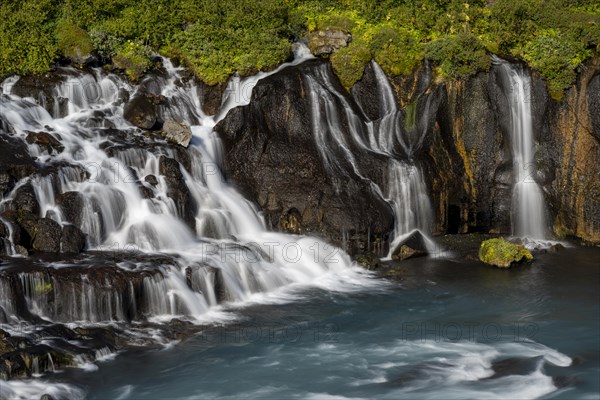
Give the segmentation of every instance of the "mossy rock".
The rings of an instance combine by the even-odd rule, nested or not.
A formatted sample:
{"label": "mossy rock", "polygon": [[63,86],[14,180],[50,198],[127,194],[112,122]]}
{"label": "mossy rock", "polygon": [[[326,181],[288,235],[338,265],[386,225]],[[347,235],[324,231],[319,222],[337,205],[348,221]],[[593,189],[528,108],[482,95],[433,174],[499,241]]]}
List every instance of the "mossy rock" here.
{"label": "mossy rock", "polygon": [[490,239],[482,242],[479,251],[479,259],[483,262],[501,268],[509,268],[512,264],[524,261],[528,262],[533,260],[533,256],[523,245],[515,244],[508,242],[503,238],[497,238],[495,239]]}

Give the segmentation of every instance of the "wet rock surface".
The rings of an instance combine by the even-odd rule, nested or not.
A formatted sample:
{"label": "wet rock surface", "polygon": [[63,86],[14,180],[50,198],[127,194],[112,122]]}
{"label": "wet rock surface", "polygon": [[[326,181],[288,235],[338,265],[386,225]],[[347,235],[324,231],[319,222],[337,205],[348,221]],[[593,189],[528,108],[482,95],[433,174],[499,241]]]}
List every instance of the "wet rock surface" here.
{"label": "wet rock surface", "polygon": [[[384,243],[392,227],[393,217],[391,208],[369,182],[351,173],[340,172],[334,175],[325,168],[312,132],[310,103],[307,97],[304,75],[315,73],[313,69],[320,68],[321,62],[308,62],[298,67],[289,67],[278,73],[260,81],[254,89],[251,103],[247,106],[235,108],[216,127],[224,142],[226,170],[228,177],[244,195],[260,206],[264,213],[270,226],[277,229],[290,230],[319,235],[344,248],[351,253],[365,252],[378,241]],[[361,157],[363,171],[372,171],[373,176],[380,175],[386,164],[379,157]]]}

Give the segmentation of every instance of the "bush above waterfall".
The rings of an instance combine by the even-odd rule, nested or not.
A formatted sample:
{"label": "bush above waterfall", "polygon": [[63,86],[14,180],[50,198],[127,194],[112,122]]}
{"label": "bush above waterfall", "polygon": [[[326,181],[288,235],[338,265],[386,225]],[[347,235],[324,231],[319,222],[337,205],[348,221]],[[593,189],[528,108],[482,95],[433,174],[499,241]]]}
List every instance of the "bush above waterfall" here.
{"label": "bush above waterfall", "polygon": [[152,53],[161,53],[181,60],[202,80],[210,84],[223,83],[232,73],[251,74],[259,70],[274,68],[290,56],[292,42],[316,30],[337,29],[353,36],[349,45],[331,56],[331,61],[343,84],[348,88],[361,78],[364,65],[373,57],[390,76],[410,73],[426,57],[433,59],[439,78],[454,79],[488,68],[486,52],[507,54],[524,59],[545,78],[554,97],[560,97],[562,90],[572,84],[581,63],[598,51],[600,43],[600,7],[595,0],[499,0],[492,2],[481,0],[405,0],[399,1],[367,0],[234,0],[223,2],[203,0],[5,0],[0,3],[0,14],[3,20],[0,30],[0,75],[11,74],[43,73],[49,70],[60,57],[82,61],[85,52],[92,51],[104,61],[117,60],[134,78],[142,73],[148,64],[143,58]]}
{"label": "bush above waterfall", "polygon": [[151,65],[150,59],[151,51],[145,46],[138,42],[129,41],[120,47],[116,55],[112,59],[114,66],[124,70],[128,77],[135,82],[149,69]]}

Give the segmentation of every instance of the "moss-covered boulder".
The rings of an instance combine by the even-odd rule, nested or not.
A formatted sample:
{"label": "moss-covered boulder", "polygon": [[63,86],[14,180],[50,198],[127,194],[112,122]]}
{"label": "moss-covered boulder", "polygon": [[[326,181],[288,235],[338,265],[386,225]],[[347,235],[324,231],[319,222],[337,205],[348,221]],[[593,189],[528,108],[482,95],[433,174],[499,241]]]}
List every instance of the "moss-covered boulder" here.
{"label": "moss-covered boulder", "polygon": [[504,238],[488,239],[482,243],[479,250],[479,259],[483,262],[501,268],[509,268],[512,264],[524,261],[529,261],[533,260],[532,254],[522,245],[507,242]]}

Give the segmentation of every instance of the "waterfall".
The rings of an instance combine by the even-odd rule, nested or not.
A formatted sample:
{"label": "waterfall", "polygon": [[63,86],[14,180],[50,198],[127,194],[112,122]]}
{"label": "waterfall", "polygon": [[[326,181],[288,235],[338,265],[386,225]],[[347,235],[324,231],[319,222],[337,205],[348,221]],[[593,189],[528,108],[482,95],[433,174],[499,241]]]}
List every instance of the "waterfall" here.
{"label": "waterfall", "polygon": [[[34,143],[28,145],[30,153],[42,167],[53,167],[55,172],[24,178],[17,186],[31,183],[39,205],[39,217],[51,218],[63,226],[73,223],[58,202],[59,196],[75,192],[80,205],[76,224],[86,235],[88,248],[94,250],[136,251],[142,254],[168,253],[174,256],[173,261],[135,267],[133,272],[119,263],[120,272],[112,272],[103,285],[90,282],[90,269],[81,269],[80,276],[63,282],[49,267],[47,272],[23,272],[17,284],[30,313],[52,321],[87,321],[91,322],[166,319],[183,316],[199,322],[219,301],[242,302],[290,285],[315,285],[330,288],[350,287],[363,280],[362,275],[347,255],[315,238],[281,234],[267,231],[265,222],[255,206],[228,184],[220,170],[223,163],[221,141],[212,128],[232,107],[249,103],[252,89],[258,80],[289,66],[299,64],[311,56],[306,47],[298,46],[295,60],[271,72],[244,79],[233,77],[223,98],[221,112],[216,116],[207,116],[201,110],[199,88],[181,77],[182,68],[177,68],[167,59],[162,60],[165,73],[149,76],[135,88],[116,75],[97,69],[90,73],[65,68],[66,79],[55,88],[56,98],[68,99],[65,116],[52,115],[36,102],[10,94],[16,79],[6,80],[2,88],[0,117],[9,124],[14,135],[23,139],[31,132],[46,132],[58,137],[64,149],[56,154]],[[163,98],[159,111],[163,119],[174,119],[190,125],[193,138],[184,158],[176,145],[155,145],[156,139],[147,139],[124,118],[123,91],[135,97],[143,84]],[[190,217],[184,221],[182,214],[183,203],[170,197],[173,183],[163,173],[169,159],[179,160],[183,168],[176,164],[177,184],[184,183]],[[11,304],[0,303],[6,314],[16,312]],[[135,271],[145,271],[143,279],[132,283]],[[14,189],[2,202],[6,203],[15,197]],[[0,288],[8,284],[0,272]],[[148,176],[156,177],[155,184],[148,184]]]}
{"label": "waterfall", "polygon": [[[331,173],[346,174],[350,171],[361,178],[368,179],[361,170],[358,160],[362,151],[387,158],[387,176],[383,185],[379,186],[375,182],[371,182],[375,189],[390,203],[395,214],[395,226],[390,247],[389,258],[397,245],[416,231],[422,232],[429,250],[434,251],[435,243],[427,237],[433,219],[431,206],[423,174],[414,154],[421,146],[428,129],[427,124],[423,123],[409,131],[403,125],[403,113],[398,109],[393,89],[377,62],[371,61],[377,83],[376,89],[379,97],[381,116],[377,121],[368,121],[331,83],[325,66],[320,67],[313,76],[307,75],[306,80],[310,98],[313,131],[318,148],[325,165]],[[429,97],[426,101],[425,112],[420,117],[422,121],[427,121]],[[345,131],[343,122],[347,122],[348,132]]]}
{"label": "waterfall", "polygon": [[494,62],[498,65],[507,83],[506,93],[509,106],[511,123],[510,128],[511,147],[513,159],[513,166],[515,182],[513,190],[512,207],[512,227],[513,235],[531,239],[545,239],[547,235],[546,212],[546,207],[542,189],[534,179],[536,173],[535,150],[535,141],[532,122],[531,101],[531,78],[521,65],[514,65],[494,56]]}

